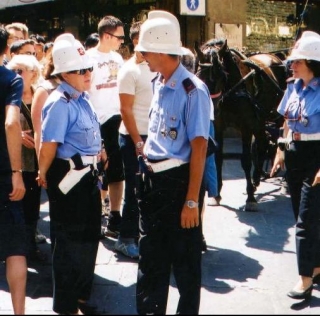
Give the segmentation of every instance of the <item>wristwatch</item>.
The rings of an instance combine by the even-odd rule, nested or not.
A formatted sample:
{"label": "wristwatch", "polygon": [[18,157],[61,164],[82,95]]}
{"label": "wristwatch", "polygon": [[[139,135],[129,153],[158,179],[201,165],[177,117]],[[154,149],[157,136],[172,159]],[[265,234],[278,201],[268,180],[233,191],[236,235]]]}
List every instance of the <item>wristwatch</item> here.
{"label": "wristwatch", "polygon": [[140,141],[135,144],[136,149],[141,149],[143,147],[144,143],[143,141]]}
{"label": "wristwatch", "polygon": [[199,206],[199,203],[192,200],[188,200],[184,203],[190,208],[195,208]]}

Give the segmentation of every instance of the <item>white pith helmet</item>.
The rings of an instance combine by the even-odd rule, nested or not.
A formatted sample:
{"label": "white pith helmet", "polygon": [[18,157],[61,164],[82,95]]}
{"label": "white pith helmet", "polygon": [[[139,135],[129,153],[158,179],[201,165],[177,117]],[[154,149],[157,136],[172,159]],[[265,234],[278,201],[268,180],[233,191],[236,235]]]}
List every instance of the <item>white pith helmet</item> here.
{"label": "white pith helmet", "polygon": [[136,47],[135,46],[135,51],[149,52],[169,54],[178,55],[182,55],[183,53],[181,46],[180,31],[180,26],[178,21],[176,17],[167,11],[155,10],[148,13],[148,18],[142,25],[140,30],[139,41]]}
{"label": "white pith helmet", "polygon": [[320,36],[319,34],[312,31],[304,31],[301,37],[295,44],[288,59],[290,61],[301,59],[320,61]]}
{"label": "white pith helmet", "polygon": [[79,41],[75,39],[73,35],[69,33],[64,33],[55,39],[52,51],[53,61],[54,67],[54,71],[51,75],[77,70],[89,68],[93,66],[93,64],[89,56],[85,54],[85,49]]}

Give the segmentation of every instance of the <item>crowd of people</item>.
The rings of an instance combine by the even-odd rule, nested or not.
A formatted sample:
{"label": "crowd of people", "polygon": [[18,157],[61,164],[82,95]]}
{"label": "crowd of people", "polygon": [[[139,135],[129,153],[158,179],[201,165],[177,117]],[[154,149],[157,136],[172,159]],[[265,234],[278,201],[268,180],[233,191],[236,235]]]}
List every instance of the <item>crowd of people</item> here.
{"label": "crowd of people", "polygon": [[[214,136],[214,117],[213,104],[207,87],[194,73],[195,55],[181,45],[180,26],[176,17],[167,11],[155,10],[149,12],[147,21],[134,22],[130,29],[131,48],[123,46],[125,38],[123,21],[113,16],[106,16],[97,24],[97,32],[88,35],[83,44],[70,33],[63,33],[49,43],[40,34],[30,34],[26,24],[16,22],[0,27],[0,85],[6,89],[0,89],[0,160],[0,259],[6,262],[6,274],[15,314],[24,314],[28,264],[34,260],[44,262],[48,259],[36,245],[47,240],[38,229],[42,188],[46,191],[49,203],[53,288],[53,311],[60,314],[94,313],[88,303],[91,293],[99,241],[103,236],[116,238],[114,249],[126,256],[138,260],[138,269],[136,291],[136,305],[138,314],[166,314],[171,270],[174,275],[180,296],[177,308],[177,314],[199,314],[201,283],[201,253],[207,249],[202,227],[206,191],[211,205],[216,205],[217,185],[214,155],[207,155],[208,139]],[[285,148],[278,149],[271,175],[285,164],[296,224],[297,257],[300,277],[299,282],[288,294],[291,298],[300,299],[310,297],[314,283],[320,283],[319,235],[320,129],[319,115],[320,35],[306,30],[288,57],[295,81],[289,84],[277,111],[285,118],[284,128]],[[102,215],[108,219],[107,229],[102,230],[101,221]],[[306,167],[304,163],[307,154],[309,163]]]}

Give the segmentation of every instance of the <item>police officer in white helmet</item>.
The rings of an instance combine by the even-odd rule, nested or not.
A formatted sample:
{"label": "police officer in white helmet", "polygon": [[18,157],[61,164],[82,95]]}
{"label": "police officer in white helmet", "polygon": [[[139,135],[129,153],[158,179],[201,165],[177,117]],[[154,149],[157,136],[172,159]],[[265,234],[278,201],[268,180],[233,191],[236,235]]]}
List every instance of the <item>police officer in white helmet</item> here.
{"label": "police officer in white helmet", "polygon": [[180,295],[176,314],[199,314],[201,278],[201,250],[202,240],[200,211],[203,203],[203,189],[202,180],[207,148],[210,120],[210,95],[206,85],[180,63],[180,56],[184,53],[181,46],[179,21],[171,13],[164,11],[151,11],[141,27],[139,41],[135,49],[142,53],[151,70],[160,73],[153,81],[154,95],[151,105],[148,135],[144,148],[143,157],[140,157],[140,167],[144,174],[139,197],[141,238],[139,243],[140,251],[136,297],[138,314],[166,314],[171,268],[174,275]]}
{"label": "police officer in white helmet", "polygon": [[101,138],[98,120],[86,92],[90,86],[92,63],[80,42],[72,34],[66,33],[57,37],[54,43],[52,53],[55,70],[53,74],[60,78],[61,84],[51,93],[42,110],[42,135],[39,158],[39,184],[47,189],[49,200],[51,239],[53,252],[53,310],[59,314],[75,314],[86,307],[86,302],[90,297],[101,226],[101,205],[100,192],[97,185],[98,175],[97,169],[101,156],[106,160],[106,156],[101,147]]}
{"label": "police officer in white helmet", "polygon": [[281,167],[287,169],[287,180],[291,196],[293,210],[296,221],[296,249],[299,277],[298,281],[292,290],[288,292],[288,296],[294,299],[306,299],[312,295],[313,284],[320,284],[320,198],[320,78],[320,35],[311,31],[305,31],[295,45],[288,59],[291,64],[292,73],[295,81],[289,84],[277,111],[284,116],[284,137],[278,149],[271,172],[271,176]]}

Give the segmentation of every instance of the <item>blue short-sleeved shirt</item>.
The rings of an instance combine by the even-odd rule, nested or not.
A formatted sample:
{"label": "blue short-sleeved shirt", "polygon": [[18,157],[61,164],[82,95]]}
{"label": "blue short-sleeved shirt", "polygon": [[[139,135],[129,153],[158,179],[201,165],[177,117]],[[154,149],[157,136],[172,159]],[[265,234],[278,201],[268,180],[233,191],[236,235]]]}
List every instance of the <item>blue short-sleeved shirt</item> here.
{"label": "blue short-sleeved shirt", "polygon": [[88,94],[79,92],[65,82],[63,82],[56,90],[51,93],[42,111],[42,142],[59,142],[57,150],[56,157],[64,159],[69,158],[78,153],[81,155],[95,155],[101,150],[101,141],[100,128],[96,114],[91,103],[90,103]]}
{"label": "blue short-sleeved shirt", "polygon": [[[145,153],[148,158],[158,160],[168,158],[177,158],[187,162],[190,162],[191,148],[190,142],[197,137],[203,137],[208,140],[210,121],[211,98],[207,86],[199,79],[188,71],[180,64],[179,66],[165,85],[161,81],[161,75],[154,81],[154,94],[151,105],[149,116],[148,136],[145,147]],[[182,83],[185,78],[190,78],[194,86],[192,90],[187,93]]]}
{"label": "blue short-sleeved shirt", "polygon": [[285,93],[277,109],[279,113],[285,117],[289,128],[294,132],[304,133],[308,134],[320,132],[320,78],[313,78],[305,89],[303,89],[303,83],[301,79],[297,79],[293,84],[289,84]]}
{"label": "blue short-sleeved shirt", "polygon": [[6,105],[11,105],[21,107],[21,102],[23,90],[23,81],[21,77],[12,71],[3,66],[0,66],[0,129],[0,173],[5,172],[11,172],[11,166],[8,153],[6,135],[5,129],[6,109]]}

